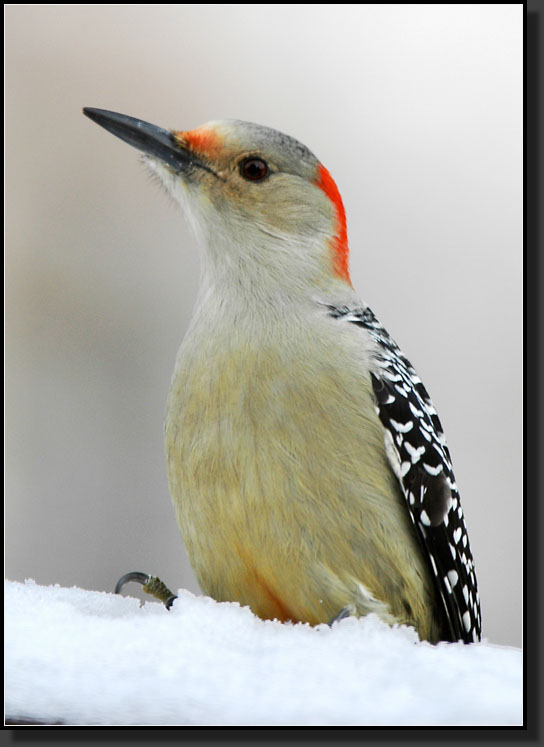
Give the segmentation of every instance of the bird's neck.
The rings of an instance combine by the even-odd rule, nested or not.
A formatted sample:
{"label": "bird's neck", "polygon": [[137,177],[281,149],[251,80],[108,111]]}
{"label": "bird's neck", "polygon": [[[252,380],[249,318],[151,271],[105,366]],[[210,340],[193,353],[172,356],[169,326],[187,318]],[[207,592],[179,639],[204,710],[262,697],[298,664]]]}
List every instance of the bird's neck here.
{"label": "bird's neck", "polygon": [[259,232],[252,235],[246,235],[243,242],[234,243],[227,236],[214,237],[206,241],[202,261],[200,304],[215,304],[226,312],[230,309],[239,314],[246,311],[254,315],[262,312],[267,316],[288,313],[314,303],[316,298],[332,302],[337,299],[351,298],[355,295],[348,278],[336,272],[333,255],[328,237],[320,236],[295,240],[289,237],[271,236]]}
{"label": "bird's neck", "polygon": [[245,272],[229,272],[224,266],[222,272],[213,272],[205,265],[191,326],[198,335],[208,335],[210,330],[214,329],[214,335],[227,337],[235,334],[247,339],[260,339],[270,333],[271,329],[284,329],[287,337],[294,326],[310,329],[328,314],[328,306],[359,306],[361,301],[350,284],[335,276],[320,277],[318,282],[311,282],[301,277],[289,278],[282,283],[272,281],[258,272],[254,274],[246,268]]}

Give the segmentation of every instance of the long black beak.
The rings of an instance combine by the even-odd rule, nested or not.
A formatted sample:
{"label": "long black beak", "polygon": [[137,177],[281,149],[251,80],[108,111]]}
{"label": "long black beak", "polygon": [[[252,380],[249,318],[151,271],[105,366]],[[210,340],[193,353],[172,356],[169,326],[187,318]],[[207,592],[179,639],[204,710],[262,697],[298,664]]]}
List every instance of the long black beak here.
{"label": "long black beak", "polygon": [[149,155],[160,159],[176,170],[183,172],[194,166],[213,171],[192,154],[177,143],[172,132],[139,119],[107,110],[85,107],[82,112],[92,120],[110,132],[129,144]]}

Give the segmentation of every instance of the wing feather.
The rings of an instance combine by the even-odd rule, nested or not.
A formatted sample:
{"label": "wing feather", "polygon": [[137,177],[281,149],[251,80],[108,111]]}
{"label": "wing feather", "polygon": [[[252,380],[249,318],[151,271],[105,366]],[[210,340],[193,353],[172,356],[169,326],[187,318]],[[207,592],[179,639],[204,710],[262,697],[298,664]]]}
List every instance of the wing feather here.
{"label": "wing feather", "polygon": [[366,329],[376,346],[374,365],[371,377],[378,415],[383,426],[387,453],[405,498],[407,507],[423,551],[427,558],[438,596],[442,600],[444,636],[453,641],[473,642],[481,640],[481,618],[479,598],[473,560],[458,490],[456,485],[449,452],[438,416],[426,389],[411,364],[368,307],[355,309],[330,307],[329,312],[333,317]]}

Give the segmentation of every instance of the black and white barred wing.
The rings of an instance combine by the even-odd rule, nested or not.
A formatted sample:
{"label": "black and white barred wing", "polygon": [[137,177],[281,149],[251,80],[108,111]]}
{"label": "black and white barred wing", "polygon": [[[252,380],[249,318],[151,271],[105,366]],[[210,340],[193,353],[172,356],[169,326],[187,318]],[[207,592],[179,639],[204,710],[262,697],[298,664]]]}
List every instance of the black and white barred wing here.
{"label": "black and white barred wing", "polygon": [[331,315],[366,329],[377,346],[374,370],[371,374],[378,415],[383,426],[387,454],[392,467],[399,480],[413,524],[431,569],[438,596],[442,600],[444,613],[444,636],[453,641],[473,642],[481,639],[481,622],[478,590],[468,536],[448,450],[436,411],[425,388],[410,363],[368,307],[362,309],[330,308]]}

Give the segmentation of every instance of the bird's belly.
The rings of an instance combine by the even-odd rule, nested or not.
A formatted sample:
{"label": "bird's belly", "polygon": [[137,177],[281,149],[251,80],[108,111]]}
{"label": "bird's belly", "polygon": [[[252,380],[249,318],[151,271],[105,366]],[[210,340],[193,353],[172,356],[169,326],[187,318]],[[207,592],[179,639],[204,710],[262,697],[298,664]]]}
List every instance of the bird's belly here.
{"label": "bird's belly", "polygon": [[386,459],[382,429],[374,410],[369,380],[342,369],[297,361],[288,367],[284,358],[260,354],[252,358],[245,353],[199,364],[180,362],[172,384],[167,407],[166,446],[170,489],[179,525],[192,566],[203,591],[218,600],[248,604],[260,617],[309,621],[314,624],[327,621],[346,606],[361,615],[373,610],[387,620],[423,618],[431,605],[431,584],[396,480]]}

